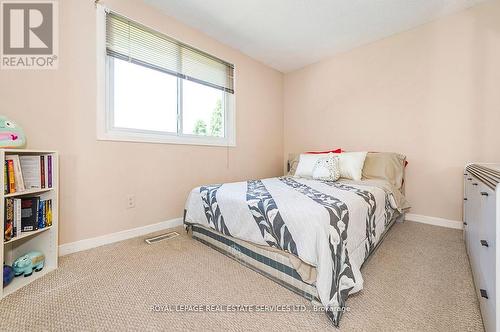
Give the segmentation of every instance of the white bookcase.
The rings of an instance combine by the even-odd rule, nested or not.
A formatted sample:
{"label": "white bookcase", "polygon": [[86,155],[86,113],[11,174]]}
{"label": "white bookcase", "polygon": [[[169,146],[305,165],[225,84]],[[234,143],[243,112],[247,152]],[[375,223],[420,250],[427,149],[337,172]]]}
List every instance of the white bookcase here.
{"label": "white bookcase", "polygon": [[[58,176],[58,169],[59,163],[57,151],[32,150],[20,149],[0,149],[0,160],[4,161],[7,155],[52,155],[52,188],[29,190],[8,194],[4,194],[4,173],[3,166],[0,176],[0,182],[2,189],[0,192],[1,198],[0,212],[1,238],[3,244],[0,248],[0,256],[4,264],[11,265],[15,259],[33,250],[41,251],[45,256],[45,267],[39,272],[35,272],[29,277],[20,276],[15,278],[6,288],[0,287],[0,300],[8,295],[57,268],[58,264],[58,186],[59,179]],[[52,199],[52,226],[30,232],[24,232],[8,241],[4,241],[5,198],[12,197],[20,198],[25,197],[34,197],[37,196],[44,199]],[[1,272],[3,278],[3,263]]]}

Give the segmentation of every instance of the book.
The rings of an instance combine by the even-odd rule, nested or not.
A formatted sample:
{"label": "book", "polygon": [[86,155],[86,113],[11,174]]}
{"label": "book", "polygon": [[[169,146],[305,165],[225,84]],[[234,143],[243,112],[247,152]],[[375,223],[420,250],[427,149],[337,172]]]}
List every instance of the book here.
{"label": "book", "polygon": [[8,194],[9,192],[9,185],[8,168],[8,161],[5,160],[4,163],[4,194]]}
{"label": "book", "polygon": [[19,157],[25,185],[26,189],[41,189],[41,171],[40,158],[41,157],[37,156],[24,155]]}
{"label": "book", "polygon": [[40,197],[34,197],[32,198],[23,198],[21,202],[22,215],[21,224],[21,231],[23,232],[30,231],[34,231],[38,229],[38,213],[39,203]]}
{"label": "book", "polygon": [[46,217],[46,226],[48,227],[52,226],[52,200],[48,199],[50,200],[47,200]]}
{"label": "book", "polygon": [[48,188],[52,188],[52,155],[47,155],[47,169],[48,177],[47,181],[48,183]]}
{"label": "book", "polygon": [[13,160],[7,160],[8,169],[9,187],[9,193],[14,193],[16,192],[16,188],[14,172],[14,167]]}
{"label": "book", "polygon": [[14,210],[14,202],[12,198],[6,198],[5,201],[5,207],[4,228],[4,241],[9,241],[12,239],[13,235]]}
{"label": "book", "polygon": [[42,189],[46,187],[45,176],[45,157],[44,155],[40,155],[40,159],[41,173],[41,187]]}
{"label": "book", "polygon": [[18,232],[16,220],[17,215],[16,204],[16,200],[14,199],[12,199],[13,209],[13,225],[12,229],[13,229],[12,233],[12,237],[16,237],[18,233],[16,232]]}
{"label": "book", "polygon": [[19,155],[6,155],[5,159],[9,161],[12,160],[13,166],[14,178],[16,190],[16,192],[20,192],[25,191],[25,187],[21,168]]}
{"label": "book", "polygon": [[48,201],[46,200],[44,201],[43,202],[43,212],[42,216],[43,220],[43,227],[46,227],[47,225],[47,203]]}
{"label": "book", "polygon": [[49,155],[43,155],[43,159],[44,165],[43,169],[44,171],[44,180],[45,188],[49,188],[49,184],[48,180],[49,176],[49,168],[48,170],[49,164],[48,166],[49,159]]}
{"label": "book", "polygon": [[43,201],[41,200],[39,201],[38,202],[38,208],[37,223],[38,229],[44,228],[45,226],[44,222],[43,221]]}
{"label": "book", "polygon": [[21,199],[17,198],[15,198],[14,201],[14,227],[16,230],[16,236],[19,236],[21,233],[22,226],[21,225],[22,211],[21,206]]}

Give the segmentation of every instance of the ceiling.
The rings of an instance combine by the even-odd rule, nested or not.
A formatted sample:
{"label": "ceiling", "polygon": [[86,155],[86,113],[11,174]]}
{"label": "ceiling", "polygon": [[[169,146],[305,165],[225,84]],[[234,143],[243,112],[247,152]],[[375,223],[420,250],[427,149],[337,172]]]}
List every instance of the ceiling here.
{"label": "ceiling", "polygon": [[143,0],[182,22],[197,29],[222,42],[282,72],[290,72],[330,56],[417,26],[452,12],[472,6],[485,0]]}

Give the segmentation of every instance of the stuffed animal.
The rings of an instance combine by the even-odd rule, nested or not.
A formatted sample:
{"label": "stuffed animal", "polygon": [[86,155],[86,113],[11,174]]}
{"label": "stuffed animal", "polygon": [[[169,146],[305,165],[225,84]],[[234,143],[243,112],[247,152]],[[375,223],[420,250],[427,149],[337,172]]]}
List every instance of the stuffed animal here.
{"label": "stuffed animal", "polygon": [[38,272],[42,270],[44,266],[45,256],[40,252],[36,251],[32,251],[16,259],[13,264],[14,273],[16,277],[22,275],[25,277],[31,276],[33,271]]}
{"label": "stuffed animal", "polygon": [[18,148],[23,147],[26,143],[26,138],[24,132],[21,127],[15,124],[13,121],[9,120],[4,116],[0,116],[0,148]]}
{"label": "stuffed animal", "polygon": [[12,267],[7,265],[3,265],[3,287],[5,287],[10,284],[10,283],[14,278],[14,273]]}

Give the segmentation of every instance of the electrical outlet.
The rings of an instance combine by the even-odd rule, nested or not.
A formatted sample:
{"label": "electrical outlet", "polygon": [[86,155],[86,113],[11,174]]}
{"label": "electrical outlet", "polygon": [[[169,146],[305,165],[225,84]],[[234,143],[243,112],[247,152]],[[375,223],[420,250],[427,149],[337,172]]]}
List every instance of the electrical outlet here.
{"label": "electrical outlet", "polygon": [[128,196],[127,197],[127,207],[128,209],[133,208],[135,208],[136,202],[136,200],[135,195],[130,195]]}

